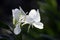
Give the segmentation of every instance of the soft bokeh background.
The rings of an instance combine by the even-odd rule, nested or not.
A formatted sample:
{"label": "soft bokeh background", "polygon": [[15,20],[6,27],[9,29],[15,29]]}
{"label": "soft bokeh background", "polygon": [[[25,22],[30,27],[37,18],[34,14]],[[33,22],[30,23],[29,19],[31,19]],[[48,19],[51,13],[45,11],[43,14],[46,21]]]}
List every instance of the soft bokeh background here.
{"label": "soft bokeh background", "polygon": [[[32,7],[31,7],[30,6],[28,7],[29,3],[28,3],[28,0],[27,3],[28,3],[27,7],[24,6],[24,7],[22,7],[26,11],[28,10],[29,11],[30,9],[34,8],[34,6],[35,6],[36,9],[39,8],[40,11],[41,21],[44,24],[44,29],[38,29],[34,27],[32,28],[32,26],[29,31],[29,32],[26,31],[28,30],[28,24],[23,26],[23,27],[21,27],[22,31],[19,35],[14,35],[14,33],[13,33],[13,27],[10,27],[10,25],[12,25],[10,22],[10,21],[8,21],[9,19],[6,22],[9,22],[5,24],[5,22],[4,21],[0,21],[0,40],[60,40],[60,9],[59,8],[60,8],[58,3],[59,1],[56,0],[34,0],[31,2],[31,5]],[[2,11],[1,6],[0,6],[0,16],[1,16],[1,11]],[[34,2],[36,5],[34,5]],[[2,14],[3,16],[4,14]],[[36,5],[38,5],[36,6]],[[5,18],[3,17],[5,19]],[[9,25],[9,24],[11,24]],[[26,1],[25,1],[26,2]],[[3,5],[3,4],[2,4]],[[17,5],[18,6],[18,5]],[[10,7],[9,7],[10,8]],[[25,8],[25,9],[24,8]],[[9,13],[9,12],[8,13]],[[12,18],[12,17],[11,18]],[[0,18],[1,19],[1,18]]]}

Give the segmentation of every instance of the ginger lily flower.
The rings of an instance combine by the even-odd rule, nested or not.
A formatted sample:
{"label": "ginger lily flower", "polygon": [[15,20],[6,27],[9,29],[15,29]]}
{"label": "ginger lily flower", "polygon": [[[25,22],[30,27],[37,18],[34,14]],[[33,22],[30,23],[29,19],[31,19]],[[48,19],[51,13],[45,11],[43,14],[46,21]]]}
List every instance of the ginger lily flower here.
{"label": "ginger lily flower", "polygon": [[25,13],[20,6],[20,10],[16,8],[17,9],[12,10],[13,18],[13,23],[15,27],[14,30],[14,32],[17,36],[21,31],[20,26],[20,22],[21,24],[23,17],[24,19]]}
{"label": "ginger lily flower", "polygon": [[[43,23],[39,22],[41,21],[39,10],[36,11],[35,9],[32,9],[27,16],[26,13],[22,10],[21,6],[19,11],[19,9],[16,9],[12,10],[13,16],[13,24],[17,27],[14,28],[14,32],[17,36],[21,31],[20,26],[21,23],[24,23],[21,25],[27,24],[34,25],[36,28],[43,29]],[[30,26],[29,27],[30,29]]]}
{"label": "ginger lily flower", "polygon": [[39,22],[41,21],[39,10],[35,11],[37,10],[33,9],[29,12],[29,15],[26,15],[25,21],[24,21],[23,25],[26,24],[30,24],[35,26],[36,28],[43,29],[43,23]]}

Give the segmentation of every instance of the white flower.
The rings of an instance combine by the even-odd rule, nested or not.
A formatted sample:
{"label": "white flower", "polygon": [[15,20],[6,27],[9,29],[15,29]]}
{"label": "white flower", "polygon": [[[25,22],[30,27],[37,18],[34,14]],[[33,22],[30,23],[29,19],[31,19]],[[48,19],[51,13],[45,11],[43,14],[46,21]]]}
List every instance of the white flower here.
{"label": "white flower", "polygon": [[17,8],[13,10],[12,9],[13,19],[13,24],[15,25],[14,32],[17,36],[21,31],[20,27],[20,23],[23,22],[22,20],[26,14],[25,13],[20,6],[20,9],[17,9]]}
{"label": "white flower", "polygon": [[33,9],[29,12],[29,15],[26,15],[25,20],[23,24],[23,25],[26,24],[30,24],[35,26],[36,28],[43,29],[43,23],[40,22],[41,19],[40,16],[39,10],[35,11],[37,10]]}
{"label": "white flower", "polygon": [[15,25],[14,32],[17,36],[21,31],[20,26],[21,23],[23,23],[23,25],[26,24],[34,25],[36,28],[43,29],[43,23],[39,22],[41,21],[39,10],[35,11],[37,10],[33,9],[29,12],[29,15],[25,15],[27,14],[22,10],[21,6],[20,9],[15,8],[17,9],[12,10],[13,16],[13,24]]}

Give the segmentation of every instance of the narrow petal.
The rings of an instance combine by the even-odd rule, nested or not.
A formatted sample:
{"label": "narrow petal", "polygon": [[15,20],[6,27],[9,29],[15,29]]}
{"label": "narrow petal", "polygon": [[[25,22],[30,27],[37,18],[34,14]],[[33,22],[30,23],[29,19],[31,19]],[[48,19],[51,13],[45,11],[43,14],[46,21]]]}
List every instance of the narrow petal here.
{"label": "narrow petal", "polygon": [[14,30],[15,35],[17,35],[21,32],[20,25],[21,24],[17,24]]}
{"label": "narrow petal", "polygon": [[39,9],[37,9],[37,16],[39,20],[40,22],[41,20]]}
{"label": "narrow petal", "polygon": [[42,29],[43,29],[43,23],[39,22],[35,23],[32,24],[37,28]]}
{"label": "narrow petal", "polygon": [[26,15],[22,8],[20,6],[20,11],[22,14],[20,15]]}

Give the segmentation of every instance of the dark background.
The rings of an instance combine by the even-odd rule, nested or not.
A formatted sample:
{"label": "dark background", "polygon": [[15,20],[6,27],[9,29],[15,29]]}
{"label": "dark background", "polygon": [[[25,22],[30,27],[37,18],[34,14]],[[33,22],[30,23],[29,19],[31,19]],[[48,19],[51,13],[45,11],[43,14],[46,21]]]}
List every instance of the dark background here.
{"label": "dark background", "polygon": [[[60,40],[60,0],[0,0],[0,40],[56,40]],[[27,33],[27,29],[27,25],[25,25],[26,27],[23,27],[22,30],[21,34],[17,36],[15,34],[14,36],[13,29],[12,18],[13,20],[12,15],[12,9],[18,8],[18,10],[20,5],[24,11],[27,12],[28,12],[32,9],[40,9],[41,17],[41,21],[44,25],[44,29],[40,30],[36,28],[31,28],[29,33]],[[7,32],[7,30],[8,30],[8,31]],[[3,38],[4,38],[5,39],[3,39]]]}

